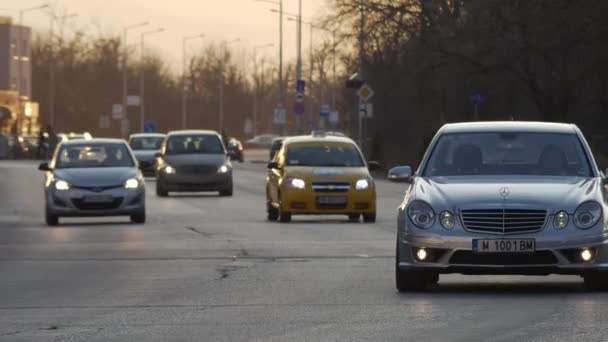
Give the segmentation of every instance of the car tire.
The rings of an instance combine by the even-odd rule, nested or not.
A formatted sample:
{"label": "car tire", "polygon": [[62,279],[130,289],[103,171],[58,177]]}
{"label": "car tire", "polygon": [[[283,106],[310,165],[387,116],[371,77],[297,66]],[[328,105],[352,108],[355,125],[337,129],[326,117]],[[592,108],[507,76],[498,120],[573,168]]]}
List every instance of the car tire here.
{"label": "car tire", "polygon": [[375,223],[376,221],[376,212],[372,212],[374,213],[369,213],[363,214],[363,221],[366,223]]}
{"label": "car tire", "polygon": [[142,212],[130,215],[130,219],[132,223],[141,224],[145,223],[146,221],[146,212],[144,211]]}
{"label": "car tire", "polygon": [[399,292],[417,292],[426,291],[432,285],[437,283],[439,279],[438,273],[418,270],[401,270],[399,267],[399,262],[400,258],[399,253],[399,248],[397,247],[396,257],[395,272],[396,287]]}
{"label": "car tire", "polygon": [[289,212],[287,212],[280,210],[279,211],[279,221],[285,223],[291,222],[292,216],[293,215]]}
{"label": "car tire", "polygon": [[56,215],[51,214],[47,211],[45,214],[45,220],[47,225],[50,226],[57,226],[59,223],[59,217]]}
{"label": "car tire", "polygon": [[361,215],[359,214],[349,214],[348,217],[349,222],[359,222],[359,219]]}
{"label": "car tire", "polygon": [[603,292],[608,291],[608,273],[598,272],[592,272],[584,275],[584,283],[586,291],[594,291]]}
{"label": "car tire", "polygon": [[276,221],[279,217],[279,213],[278,209],[273,207],[268,201],[267,204],[267,219],[270,221]]}
{"label": "car tire", "polygon": [[233,187],[231,183],[229,187],[229,188],[222,190],[219,191],[219,196],[224,197],[229,197],[233,196]]}
{"label": "car tire", "polygon": [[166,197],[168,196],[168,192],[161,183],[161,179],[157,179],[156,186],[156,193],[158,197]]}

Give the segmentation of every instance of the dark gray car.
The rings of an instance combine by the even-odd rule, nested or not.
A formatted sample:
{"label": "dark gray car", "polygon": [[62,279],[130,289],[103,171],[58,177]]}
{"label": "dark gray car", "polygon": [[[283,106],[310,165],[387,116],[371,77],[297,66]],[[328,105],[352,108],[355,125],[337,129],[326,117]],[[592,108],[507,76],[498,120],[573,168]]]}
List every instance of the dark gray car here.
{"label": "dark gray car", "polygon": [[219,191],[220,196],[233,196],[232,166],[221,137],[217,132],[204,130],[186,130],[170,132],[164,142],[160,153],[157,154],[158,160],[156,169],[157,181],[157,195],[163,197],[168,196],[168,192],[190,192]]}
{"label": "dark gray car", "polygon": [[140,133],[138,134],[134,134],[129,137],[129,143],[134,155],[139,162],[145,162],[140,165],[142,173],[147,177],[154,177],[156,168],[156,154],[161,151],[161,147],[166,135],[161,133]]}
{"label": "dark gray car", "polygon": [[39,169],[45,172],[45,213],[47,224],[51,226],[58,224],[60,217],[113,216],[129,216],[134,223],[144,223],[146,219],[145,202],[145,184],[137,163],[126,141],[114,139],[94,139],[92,140],[74,140],[61,143],[58,147],[50,163],[41,163]]}

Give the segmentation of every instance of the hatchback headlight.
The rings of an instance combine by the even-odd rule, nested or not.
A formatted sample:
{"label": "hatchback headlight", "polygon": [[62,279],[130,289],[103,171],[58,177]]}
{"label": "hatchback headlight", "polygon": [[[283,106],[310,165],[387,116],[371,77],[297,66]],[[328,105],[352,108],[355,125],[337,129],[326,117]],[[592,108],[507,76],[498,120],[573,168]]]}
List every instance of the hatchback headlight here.
{"label": "hatchback headlight", "polygon": [[588,229],[595,225],[602,217],[602,208],[600,204],[596,202],[590,201],[582,204],[578,207],[574,215],[574,221],[576,226],[580,229]]}
{"label": "hatchback headlight", "polygon": [[136,178],[132,178],[130,179],[129,179],[125,182],[124,187],[127,189],[135,189],[139,187],[139,182]]}
{"label": "hatchback headlight", "polygon": [[369,188],[370,186],[370,182],[366,179],[361,179],[356,182],[356,187],[355,185],[356,190],[364,190]]}
{"label": "hatchback headlight", "polygon": [[445,210],[447,211],[443,211],[440,215],[440,222],[441,224],[444,228],[449,230],[454,228],[455,224],[455,220],[454,215],[452,212]]}
{"label": "hatchback headlight", "polygon": [[223,165],[218,168],[218,173],[226,173],[230,170],[229,169],[227,165]]}
{"label": "hatchback headlight", "polygon": [[286,181],[287,186],[288,188],[297,189],[304,189],[306,184],[304,180],[297,178],[288,178]]}
{"label": "hatchback headlight", "polygon": [[71,189],[69,183],[63,180],[57,180],[55,183],[55,188],[58,190],[63,191]]}
{"label": "hatchback headlight", "polygon": [[173,166],[167,165],[164,168],[164,172],[167,174],[175,174],[176,172],[175,168],[171,167]]}
{"label": "hatchback headlight", "polygon": [[566,227],[569,221],[569,216],[567,212],[562,210],[563,211],[559,211],[554,217],[553,221],[555,229],[561,230],[562,229]]}
{"label": "hatchback headlight", "polygon": [[435,219],[435,215],[433,210],[431,206],[425,202],[419,201],[413,201],[408,207],[408,215],[411,221],[418,227],[423,229],[427,229],[431,227],[434,223]]}

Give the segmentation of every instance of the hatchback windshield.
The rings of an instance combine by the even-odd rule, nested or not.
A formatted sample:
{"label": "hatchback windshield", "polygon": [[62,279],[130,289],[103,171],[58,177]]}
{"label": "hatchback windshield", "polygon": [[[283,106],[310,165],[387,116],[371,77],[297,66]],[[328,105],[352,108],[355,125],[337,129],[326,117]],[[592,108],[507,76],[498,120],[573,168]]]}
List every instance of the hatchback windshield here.
{"label": "hatchback windshield", "polygon": [[516,132],[505,132],[501,133],[464,133],[446,134],[441,136],[434,148],[423,173],[425,177],[442,176],[499,175],[575,176],[588,177],[592,174],[586,154],[578,137],[574,134]]}
{"label": "hatchback windshield", "polygon": [[209,134],[204,135],[177,135],[169,137],[167,144],[166,154],[224,154],[224,149],[222,143],[218,136]]}
{"label": "hatchback windshield", "polygon": [[347,144],[330,144],[325,145],[289,145],[287,151],[287,166],[322,166],[345,167],[363,167],[364,164],[359,152],[353,145]]}
{"label": "hatchback windshield", "polygon": [[156,136],[152,137],[133,137],[130,141],[130,145],[133,150],[160,150],[164,137],[160,136]]}
{"label": "hatchback windshield", "polygon": [[126,145],[117,143],[111,143],[109,144],[88,144],[68,145],[62,146],[57,156],[55,168],[59,169],[70,168],[87,168],[110,167],[134,167],[135,163],[133,161]]}

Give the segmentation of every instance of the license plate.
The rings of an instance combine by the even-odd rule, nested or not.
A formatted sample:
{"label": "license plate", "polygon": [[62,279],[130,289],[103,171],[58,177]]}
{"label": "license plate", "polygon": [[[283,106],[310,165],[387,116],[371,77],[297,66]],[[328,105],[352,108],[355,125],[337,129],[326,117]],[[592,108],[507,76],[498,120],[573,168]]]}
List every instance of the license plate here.
{"label": "license plate", "polygon": [[317,203],[320,204],[331,204],[329,205],[346,204],[347,202],[347,197],[343,196],[321,196],[317,197]]}
{"label": "license plate", "polygon": [[86,203],[109,203],[113,201],[113,197],[111,196],[86,196],[82,199]]}
{"label": "license plate", "polygon": [[497,253],[501,252],[524,253],[535,252],[535,239],[477,239],[473,241],[473,251],[477,253]]}

